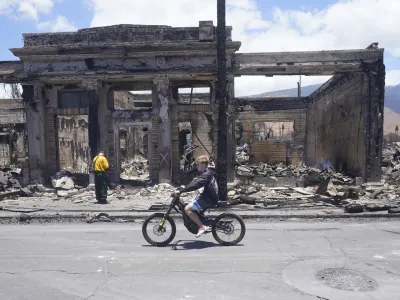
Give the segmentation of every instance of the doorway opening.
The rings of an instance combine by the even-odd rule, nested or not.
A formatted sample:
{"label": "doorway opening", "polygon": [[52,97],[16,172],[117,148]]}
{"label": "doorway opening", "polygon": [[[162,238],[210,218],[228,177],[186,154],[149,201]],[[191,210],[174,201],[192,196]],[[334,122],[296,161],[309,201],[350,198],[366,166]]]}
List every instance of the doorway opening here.
{"label": "doorway opening", "polygon": [[119,161],[120,169],[120,181],[121,183],[137,185],[138,184],[145,184],[150,180],[149,155],[149,145],[148,147],[149,139],[149,130],[147,126],[133,125],[128,125],[119,127],[119,145],[120,157]]}

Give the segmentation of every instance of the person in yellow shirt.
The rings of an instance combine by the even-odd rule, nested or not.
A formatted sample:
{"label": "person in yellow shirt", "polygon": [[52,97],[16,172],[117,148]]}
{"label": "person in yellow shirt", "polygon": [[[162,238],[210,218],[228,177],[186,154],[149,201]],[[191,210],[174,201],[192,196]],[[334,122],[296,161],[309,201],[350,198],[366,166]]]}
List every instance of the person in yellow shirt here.
{"label": "person in yellow shirt", "polygon": [[104,151],[100,151],[98,155],[97,156],[93,158],[93,167],[95,179],[95,186],[96,200],[97,200],[99,204],[107,204],[107,192],[108,188],[107,181],[107,175],[106,171],[108,170],[109,166],[108,162],[104,154]]}

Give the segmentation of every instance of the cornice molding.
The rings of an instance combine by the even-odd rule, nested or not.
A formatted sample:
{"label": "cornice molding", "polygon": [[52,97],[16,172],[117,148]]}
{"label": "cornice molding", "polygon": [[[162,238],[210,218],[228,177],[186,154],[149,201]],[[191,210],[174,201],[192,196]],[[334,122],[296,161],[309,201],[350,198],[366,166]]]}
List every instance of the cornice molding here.
{"label": "cornice molding", "polygon": [[[204,56],[207,57],[216,57],[217,53],[216,51],[209,51],[195,50],[193,51],[163,51],[143,52],[123,54],[124,53],[112,54],[91,54],[51,55],[36,55],[20,56],[21,60],[25,62],[42,61],[61,61],[82,60],[91,58],[94,59],[104,59],[115,58],[119,59],[136,58],[149,58],[171,57],[175,56],[194,57]],[[228,50],[226,54],[233,56],[236,52],[233,50]]]}

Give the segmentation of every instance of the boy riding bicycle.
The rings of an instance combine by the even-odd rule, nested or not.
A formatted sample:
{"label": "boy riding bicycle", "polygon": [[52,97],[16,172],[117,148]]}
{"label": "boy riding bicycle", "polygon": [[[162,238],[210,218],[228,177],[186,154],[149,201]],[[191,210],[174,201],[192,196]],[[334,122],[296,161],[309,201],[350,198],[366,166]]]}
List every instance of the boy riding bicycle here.
{"label": "boy riding bicycle", "polygon": [[209,161],[207,156],[199,156],[196,160],[196,167],[200,174],[197,178],[195,178],[192,182],[182,189],[175,193],[179,194],[189,192],[205,187],[200,196],[195,198],[190,204],[186,205],[185,210],[187,214],[199,227],[198,234],[197,232],[196,237],[199,237],[211,228],[210,227],[203,225],[198,216],[194,211],[198,211],[218,205],[218,187],[217,182],[215,176],[215,172],[208,168]]}

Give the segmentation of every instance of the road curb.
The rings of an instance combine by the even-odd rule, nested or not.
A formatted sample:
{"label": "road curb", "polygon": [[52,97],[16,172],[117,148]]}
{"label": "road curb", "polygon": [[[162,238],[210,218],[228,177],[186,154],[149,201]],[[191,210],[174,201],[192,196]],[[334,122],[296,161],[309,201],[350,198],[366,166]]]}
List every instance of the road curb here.
{"label": "road curb", "polygon": [[[109,212],[99,211],[95,212],[84,212],[73,214],[69,213],[39,214],[24,214],[24,213],[7,216],[0,216],[0,222],[5,223],[25,223],[33,221],[46,223],[47,222],[87,222],[88,216],[92,217],[101,214],[105,214],[109,217],[105,219],[94,220],[94,222],[133,222],[136,220],[143,220],[152,214],[160,211],[154,211],[143,213],[128,213],[121,214],[113,212]],[[232,211],[228,211],[239,215],[244,219],[282,219],[286,220],[295,219],[324,219],[328,220],[341,219],[392,219],[400,218],[400,214],[376,213],[338,214],[323,215],[317,214],[260,214],[248,212]],[[178,220],[182,219],[182,215],[176,213],[171,216]],[[215,214],[210,214],[210,216],[215,216],[221,213],[217,213]]]}

